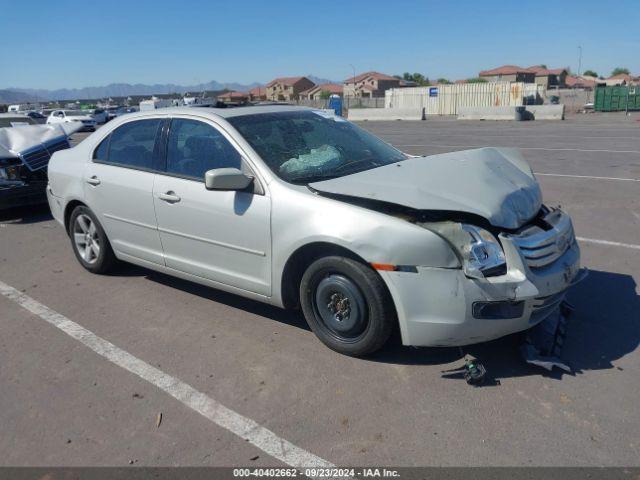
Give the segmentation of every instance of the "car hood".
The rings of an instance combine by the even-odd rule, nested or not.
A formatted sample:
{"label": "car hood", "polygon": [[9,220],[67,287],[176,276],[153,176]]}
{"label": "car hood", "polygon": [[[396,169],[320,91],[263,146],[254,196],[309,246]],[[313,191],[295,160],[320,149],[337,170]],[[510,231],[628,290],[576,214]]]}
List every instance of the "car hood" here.
{"label": "car hood", "polygon": [[516,149],[481,148],[422,157],[414,157],[407,160],[334,179],[311,183],[310,187],[320,192],[381,201],[404,206],[419,210],[464,212],[481,216],[497,227],[512,229],[518,228],[537,214],[543,204],[540,188],[530,167]]}
{"label": "car hood", "polygon": [[0,158],[11,158],[16,157],[20,154],[31,149],[61,138],[65,138],[81,128],[81,125],[75,125],[71,123],[65,124],[43,125],[32,125],[0,128]]}

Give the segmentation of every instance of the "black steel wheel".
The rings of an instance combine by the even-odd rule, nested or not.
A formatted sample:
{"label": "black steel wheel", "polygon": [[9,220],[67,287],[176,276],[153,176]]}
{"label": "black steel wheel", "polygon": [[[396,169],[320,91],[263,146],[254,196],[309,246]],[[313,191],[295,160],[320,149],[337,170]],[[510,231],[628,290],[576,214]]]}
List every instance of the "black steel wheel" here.
{"label": "black steel wheel", "polygon": [[305,317],[311,328],[321,341],[331,348],[341,353],[354,356],[361,356],[369,354],[381,348],[387,340],[396,321],[395,310],[389,294],[384,283],[377,273],[367,265],[350,258],[331,256],[318,259],[309,266],[303,276],[300,287],[300,300]]}

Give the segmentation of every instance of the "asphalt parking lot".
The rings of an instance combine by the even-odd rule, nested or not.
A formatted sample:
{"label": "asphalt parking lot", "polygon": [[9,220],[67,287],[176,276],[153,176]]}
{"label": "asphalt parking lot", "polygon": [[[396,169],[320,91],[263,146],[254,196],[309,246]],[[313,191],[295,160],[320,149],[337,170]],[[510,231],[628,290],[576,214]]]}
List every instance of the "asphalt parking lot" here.
{"label": "asphalt parking lot", "polygon": [[[458,349],[406,348],[394,343],[370,359],[354,359],[333,353],[318,341],[299,315],[132,266],[122,266],[114,275],[98,276],[86,273],[75,259],[65,233],[44,208],[14,210],[0,216],[0,280],[173,379],[173,385],[194,387],[203,397],[189,394],[176,398],[134,374],[0,294],[0,426],[0,462],[4,465],[283,465],[283,461],[265,452],[258,425],[274,433],[284,450],[295,444],[295,454],[308,454],[339,466],[452,466],[457,465],[640,466],[640,296],[640,123],[637,116],[592,114],[557,122],[467,122],[433,119],[422,122],[368,122],[364,127],[410,154],[431,154],[482,146],[519,147],[538,175],[547,205],[560,205],[571,214],[590,276],[569,294],[576,311],[570,321],[564,356],[574,369],[574,374],[546,373],[521,361],[515,337],[467,348],[485,364],[492,380],[487,387],[473,388],[460,379],[443,378],[441,371],[462,365]],[[257,423],[240,435],[233,434],[241,417]],[[206,402],[209,418],[195,411]],[[235,412],[224,418],[221,404]]]}

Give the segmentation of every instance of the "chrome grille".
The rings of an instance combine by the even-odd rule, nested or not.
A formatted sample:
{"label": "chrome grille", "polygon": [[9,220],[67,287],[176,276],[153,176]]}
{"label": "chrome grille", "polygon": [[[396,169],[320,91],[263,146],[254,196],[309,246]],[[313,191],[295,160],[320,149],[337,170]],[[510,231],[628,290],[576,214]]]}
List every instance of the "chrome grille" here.
{"label": "chrome grille", "polygon": [[22,159],[29,169],[32,171],[42,168],[47,165],[50,158],[49,152],[45,148],[41,147],[36,150],[33,150],[27,153],[22,155]]}
{"label": "chrome grille", "polygon": [[65,139],[48,143],[31,149],[21,154],[21,158],[30,171],[34,171],[43,168],[47,166],[52,154],[57,151],[69,148],[69,142]]}
{"label": "chrome grille", "polygon": [[510,236],[514,244],[518,247],[524,258],[527,264],[531,268],[541,268],[554,262],[568,250],[575,241],[574,231],[569,216],[559,210],[555,210],[548,213],[543,220],[552,228],[546,230],[537,225],[527,226],[517,234]]}

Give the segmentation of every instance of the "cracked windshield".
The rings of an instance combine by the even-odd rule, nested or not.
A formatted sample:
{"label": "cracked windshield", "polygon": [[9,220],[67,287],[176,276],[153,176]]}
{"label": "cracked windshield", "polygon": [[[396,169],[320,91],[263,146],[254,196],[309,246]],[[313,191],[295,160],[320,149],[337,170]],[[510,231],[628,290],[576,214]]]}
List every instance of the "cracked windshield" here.
{"label": "cracked windshield", "polygon": [[275,174],[289,183],[304,184],[344,176],[407,159],[405,154],[351,123],[324,111],[308,111],[300,112],[284,112],[232,117],[227,120],[239,131]]}

